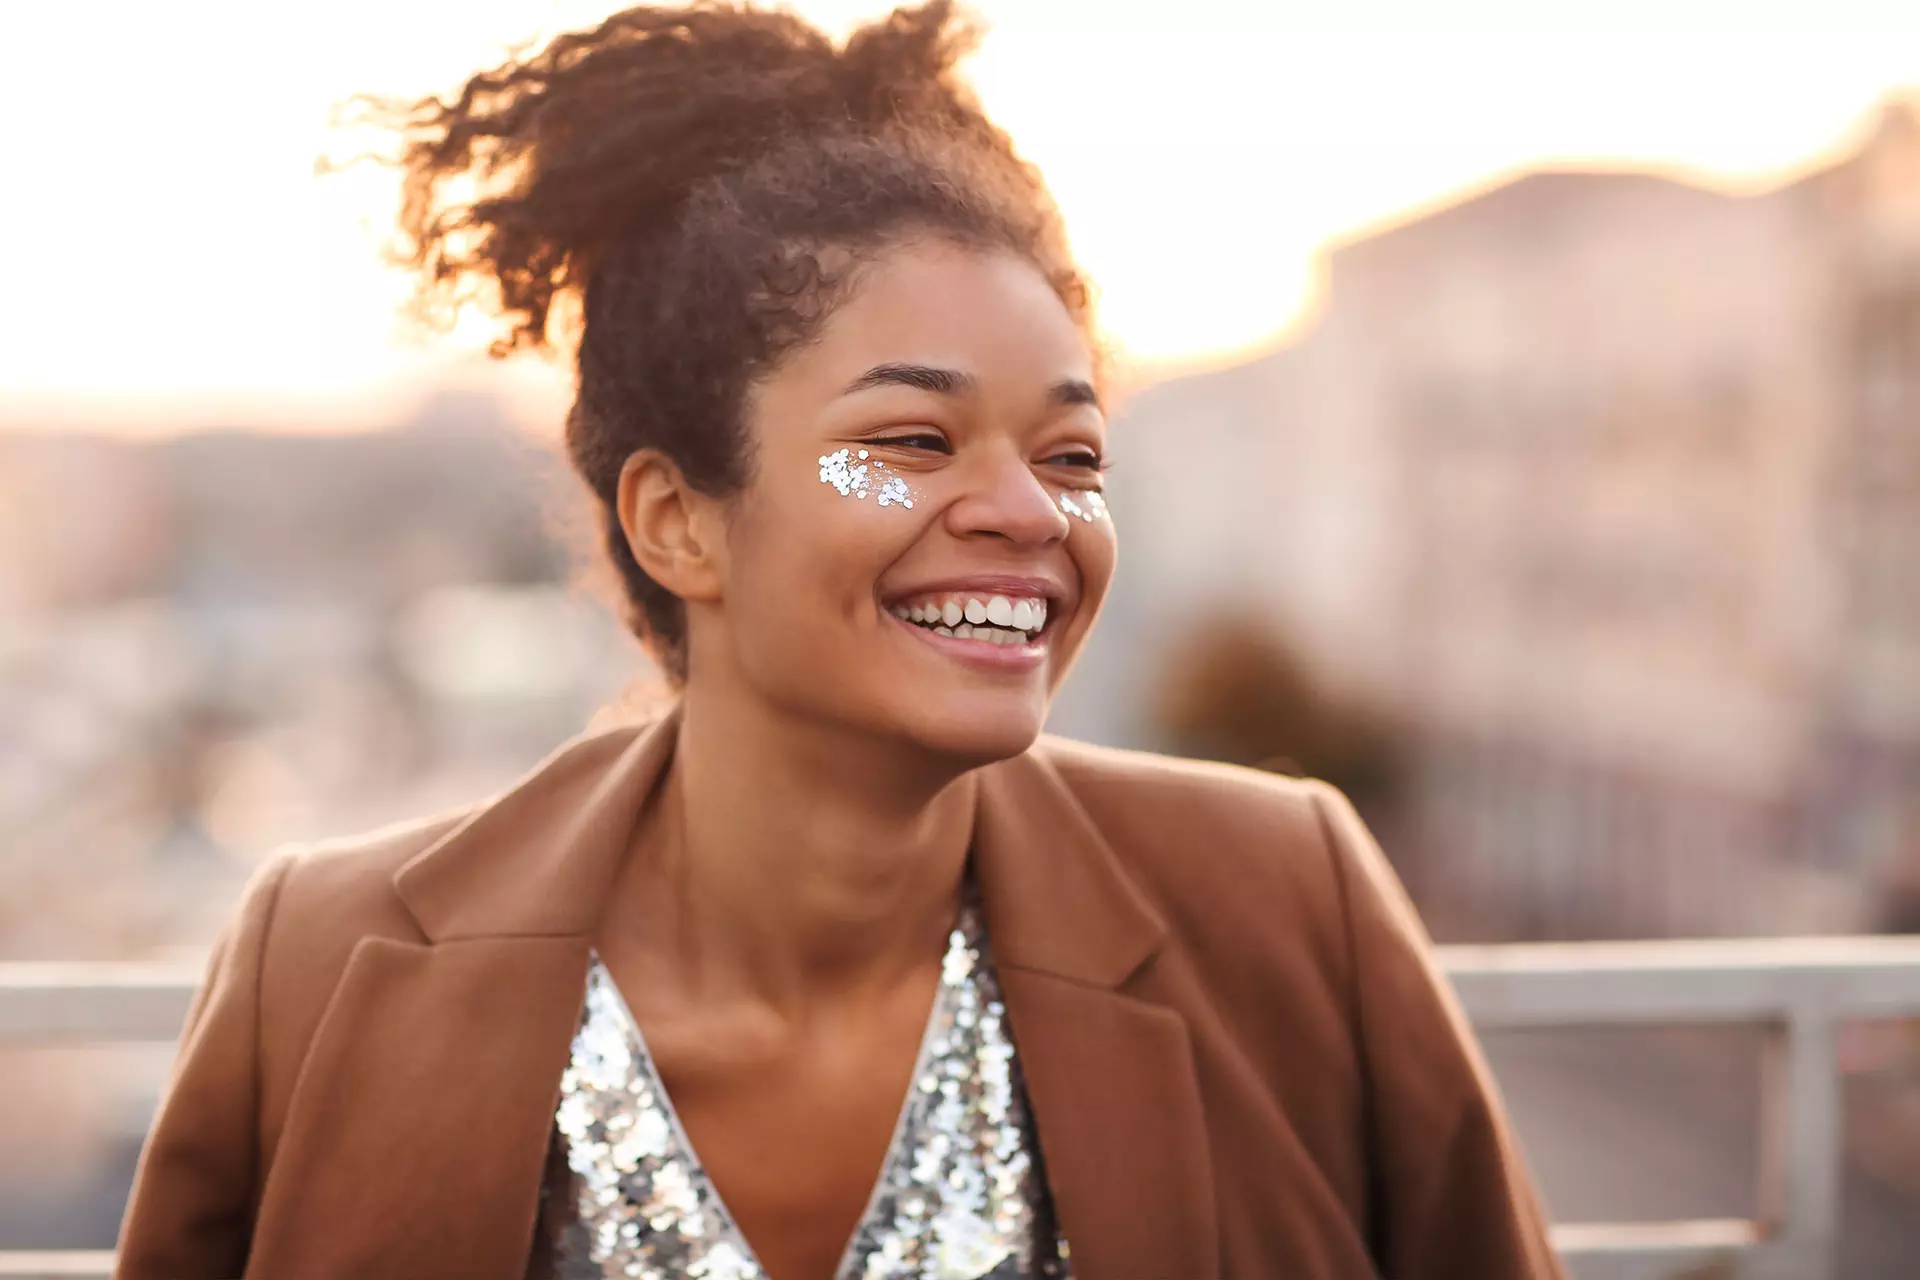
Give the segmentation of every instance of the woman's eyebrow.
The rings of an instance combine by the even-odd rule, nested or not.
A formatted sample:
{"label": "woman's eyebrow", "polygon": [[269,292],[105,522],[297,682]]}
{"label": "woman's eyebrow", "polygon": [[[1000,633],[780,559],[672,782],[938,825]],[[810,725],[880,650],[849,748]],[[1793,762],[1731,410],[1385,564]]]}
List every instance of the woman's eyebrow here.
{"label": "woman's eyebrow", "polygon": [[972,391],[977,387],[977,379],[965,372],[911,363],[884,363],[870,368],[847,386],[841,394],[848,395],[883,385],[903,385],[938,394],[956,395]]}
{"label": "woman's eyebrow", "polygon": [[[848,384],[841,395],[850,395],[880,386],[902,385],[942,395],[962,395],[976,390],[979,382],[972,374],[962,371],[906,362],[889,362],[872,367]],[[1097,390],[1085,379],[1069,378],[1055,383],[1048,390],[1048,401],[1061,406],[1089,405],[1097,409],[1103,408]]]}
{"label": "woman's eyebrow", "polygon": [[1055,384],[1050,390],[1049,398],[1055,403],[1065,406],[1087,405],[1103,410],[1098,393],[1090,382],[1079,379],[1066,379]]}

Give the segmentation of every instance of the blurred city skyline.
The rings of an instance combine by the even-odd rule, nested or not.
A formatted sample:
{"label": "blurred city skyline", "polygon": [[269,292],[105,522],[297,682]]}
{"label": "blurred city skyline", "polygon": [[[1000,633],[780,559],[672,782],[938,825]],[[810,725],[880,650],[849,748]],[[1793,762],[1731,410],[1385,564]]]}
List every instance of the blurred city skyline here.
{"label": "blurred city skyline", "polygon": [[[1230,362],[1296,333],[1318,305],[1325,252],[1538,169],[1651,170],[1737,194],[1779,186],[1855,145],[1876,104],[1920,84],[1920,18],[1872,5],[1558,5],[1550,15],[1486,2],[1450,7],[1447,22],[1408,6],[1185,4],[1176,28],[1158,8],[1060,0],[984,0],[987,39],[969,69],[989,109],[1053,183],[1081,257],[1101,290],[1102,314],[1127,382]],[[11,117],[49,122],[23,134],[12,163],[28,194],[0,216],[15,246],[15,289],[36,302],[0,320],[0,426],[170,433],[215,424],[326,431],[388,425],[448,385],[502,395],[520,419],[546,421],[566,379],[562,368],[524,359],[486,366],[481,318],[434,344],[409,343],[396,324],[405,279],[381,267],[375,247],[390,220],[391,175],[369,165],[317,178],[314,159],[364,143],[328,129],[329,108],[359,91],[404,95],[447,90],[515,45],[591,24],[621,6],[601,0],[348,2],[319,13],[265,12],[220,0],[185,0],[177,6],[17,6],[7,24],[20,49],[85,50],[85,58],[25,57],[0,90]],[[836,32],[889,7],[859,0],[812,0],[792,7]]]}

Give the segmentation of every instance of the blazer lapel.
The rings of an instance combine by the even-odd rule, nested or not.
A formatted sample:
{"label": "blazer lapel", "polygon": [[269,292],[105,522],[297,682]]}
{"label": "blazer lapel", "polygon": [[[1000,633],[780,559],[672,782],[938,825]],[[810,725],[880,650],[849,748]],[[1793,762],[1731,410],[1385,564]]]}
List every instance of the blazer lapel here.
{"label": "blazer lapel", "polygon": [[357,946],[308,1056],[263,1196],[248,1277],[396,1277],[442,1275],[508,1280],[525,1274],[551,1120],[584,988],[588,959],[586,939],[563,937],[486,940],[432,947],[371,938]]}
{"label": "blazer lapel", "polygon": [[1217,1213],[1204,1120],[1187,1028],[1178,1013],[1129,994],[1128,984],[1164,946],[1166,926],[1126,876],[1104,839],[1046,759],[1044,743],[1022,756],[982,771],[974,850],[991,945],[1011,1021],[1060,1221],[1080,1280],[1159,1280],[1220,1275]]}
{"label": "blazer lapel", "polygon": [[525,1275],[558,1088],[582,1003],[593,931],[637,817],[670,759],[677,712],[644,729],[627,728],[571,741],[509,791],[402,866],[393,883],[427,941],[367,938],[356,946],[312,1041],[262,1197],[249,1276],[458,1276],[505,1280]]}

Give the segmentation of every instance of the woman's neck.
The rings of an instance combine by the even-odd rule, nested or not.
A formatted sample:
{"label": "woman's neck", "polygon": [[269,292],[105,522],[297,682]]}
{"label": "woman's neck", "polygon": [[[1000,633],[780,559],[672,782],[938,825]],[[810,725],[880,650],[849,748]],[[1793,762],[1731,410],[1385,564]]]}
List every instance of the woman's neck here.
{"label": "woman's neck", "polygon": [[973,823],[974,785],[969,773],[852,732],[795,720],[725,696],[702,696],[688,691],[672,763],[636,834],[608,916],[656,964],[673,966],[672,980],[692,997],[761,999],[794,1017],[804,1017],[811,1006],[891,988],[907,974],[939,958],[954,918]]}

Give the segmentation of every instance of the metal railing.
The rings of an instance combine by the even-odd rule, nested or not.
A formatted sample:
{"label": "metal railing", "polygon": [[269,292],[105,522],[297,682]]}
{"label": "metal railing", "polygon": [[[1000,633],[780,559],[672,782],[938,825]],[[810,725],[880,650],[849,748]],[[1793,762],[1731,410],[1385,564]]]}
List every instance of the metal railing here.
{"label": "metal railing", "polygon": [[1580,1280],[1664,1280],[1701,1276],[1745,1280],[1824,1280],[1834,1273],[1844,1155],[1838,1032],[1843,1022],[1920,1016],[1920,936],[1512,945],[1442,948],[1447,971],[1476,1029],[1484,1031],[1555,1027],[1754,1025],[1764,1027],[1759,1219],[1557,1226],[1554,1239]]}
{"label": "metal railing", "polygon": [[[1750,1024],[1767,1029],[1759,1219],[1557,1225],[1554,1240],[1579,1280],[1668,1280],[1710,1276],[1718,1280],[1821,1280],[1832,1275],[1838,1231],[1843,1151],[1838,1033],[1843,1022],[1920,1016],[1920,936],[1505,945],[1439,948],[1442,962],[1471,1020],[1482,1032],[1523,1028]],[[138,964],[0,964],[0,1043],[171,1041],[176,1037],[199,971]],[[113,1255],[98,1250],[0,1254],[0,1278],[107,1276]]]}

